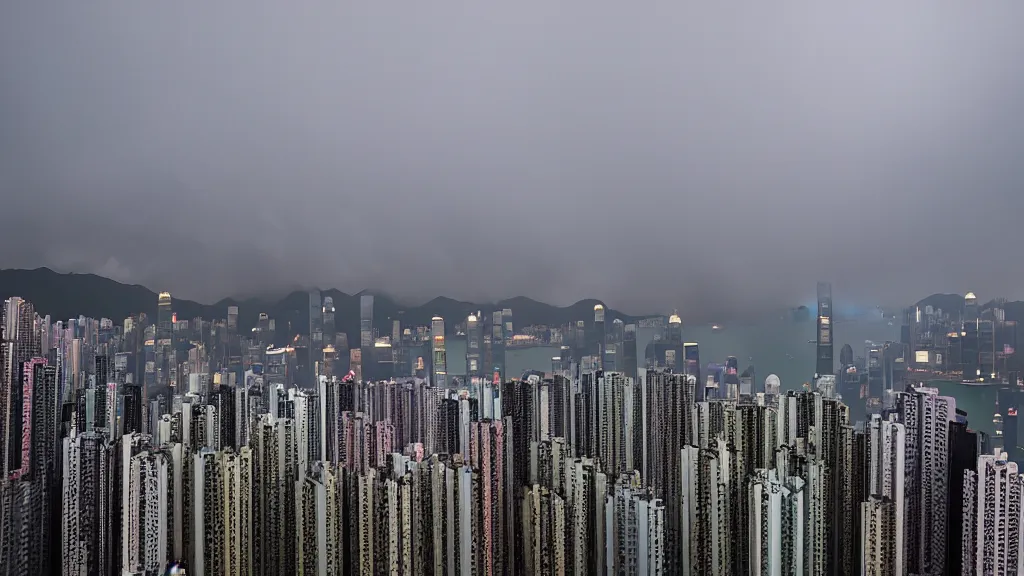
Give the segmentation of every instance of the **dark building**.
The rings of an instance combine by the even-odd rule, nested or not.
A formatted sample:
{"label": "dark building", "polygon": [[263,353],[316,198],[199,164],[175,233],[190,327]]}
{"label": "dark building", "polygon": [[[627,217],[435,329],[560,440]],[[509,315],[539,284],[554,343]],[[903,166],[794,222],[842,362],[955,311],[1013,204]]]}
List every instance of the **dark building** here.
{"label": "dark building", "polygon": [[124,393],[123,419],[124,424],[123,429],[123,434],[129,434],[134,432],[143,433],[144,429],[143,400],[143,392],[141,386],[131,384],[123,387]]}
{"label": "dark building", "polygon": [[684,370],[684,374],[695,377],[695,400],[705,400],[705,395],[704,391],[705,383],[701,377],[699,347],[698,343],[693,342],[683,343]]}
{"label": "dark building", "polygon": [[985,441],[983,433],[970,430],[967,425],[966,412],[957,408],[955,421],[949,423],[948,451],[949,473],[948,485],[949,489],[948,524],[946,554],[946,567],[962,566],[963,510],[960,500],[963,494],[964,484],[964,471],[976,469],[978,456],[985,452]]}
{"label": "dark building", "polygon": [[636,339],[636,324],[628,324],[624,326],[623,341],[623,365],[622,369],[627,375],[635,380],[638,376],[637,340]]}
{"label": "dark building", "polygon": [[866,366],[867,376],[867,393],[870,398],[882,399],[884,391],[884,384],[883,369],[884,365],[883,356],[883,350],[882,346],[870,345],[867,350]]}
{"label": "dark building", "polygon": [[459,423],[459,404],[458,400],[447,398],[441,401],[438,420],[439,424],[437,451],[440,453],[453,454],[460,452]]}
{"label": "dark building", "polygon": [[973,322],[964,325],[960,340],[960,354],[962,365],[963,376],[965,380],[975,380],[983,376],[981,370],[981,366],[979,362],[979,337],[977,327],[977,323]]}
{"label": "dark building", "polygon": [[840,365],[844,367],[854,365],[854,355],[852,347],[850,344],[844,344],[840,352]]}
{"label": "dark building", "polygon": [[217,412],[219,420],[221,447],[225,448],[229,447],[234,449],[238,449],[237,428],[237,400],[236,395],[240,392],[236,388],[228,386],[220,386],[216,394]]}
{"label": "dark building", "polygon": [[21,362],[18,371],[13,375],[7,399],[8,404],[7,437],[7,470],[16,472],[21,466],[21,442],[23,431],[23,406],[24,368],[27,363]]}

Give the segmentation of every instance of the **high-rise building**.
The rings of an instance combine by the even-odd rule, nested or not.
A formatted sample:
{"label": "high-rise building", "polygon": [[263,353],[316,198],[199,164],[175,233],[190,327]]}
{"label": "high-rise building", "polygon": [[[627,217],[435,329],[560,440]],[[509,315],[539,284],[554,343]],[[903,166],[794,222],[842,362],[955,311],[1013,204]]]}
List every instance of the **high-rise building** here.
{"label": "high-rise building", "polygon": [[803,574],[804,547],[803,536],[804,517],[803,482],[798,476],[780,480],[777,470],[758,469],[751,477],[748,500],[750,525],[749,544],[751,573],[761,575],[787,575],[798,576]]}
{"label": "high-rise building", "polygon": [[445,326],[443,318],[439,316],[433,316],[431,323],[432,369],[432,385],[441,388],[445,388],[447,384],[447,367],[445,340]]}
{"label": "high-rise building", "polygon": [[234,335],[238,334],[238,318],[239,308],[236,306],[229,306],[227,310],[227,322],[226,326],[229,334]]}
{"label": "high-rise building", "polygon": [[109,455],[105,438],[102,434],[86,432],[73,437],[64,438],[63,443],[62,537],[61,570],[62,574],[109,574],[111,570],[111,503],[109,498],[110,476]]}
{"label": "high-rise building", "polygon": [[730,551],[730,544],[735,536],[730,533],[729,510],[729,454],[724,440],[718,439],[714,448],[698,448],[690,445],[683,449],[681,458],[682,484],[680,507],[683,517],[681,522],[682,568],[679,573],[685,576],[729,576],[733,574]]}
{"label": "high-rise building", "polygon": [[[505,363],[505,334],[503,326],[503,311],[495,311],[491,314],[490,335],[491,363],[489,367],[489,373],[484,375],[489,377],[502,383],[506,380]],[[508,315],[511,316],[511,310]]]}
{"label": "high-rise building", "polygon": [[254,573],[253,560],[253,548],[256,543],[253,538],[252,497],[253,493],[254,467],[253,455],[249,447],[243,446],[237,451],[228,448],[218,454],[223,482],[224,546],[223,559],[224,573],[242,576],[250,576]]}
{"label": "high-rise building", "polygon": [[33,442],[33,406],[40,408],[34,401],[34,393],[47,394],[43,389],[36,390],[35,385],[42,374],[41,370],[46,363],[45,359],[37,357],[20,363],[16,381],[10,388],[8,409],[10,414],[8,421],[8,472],[11,478],[18,478],[29,474],[31,449]]}
{"label": "high-rise building", "polygon": [[170,292],[161,292],[158,296],[157,325],[157,332],[156,336],[158,340],[173,338],[173,313],[172,309],[173,303]]}
{"label": "high-rise building", "polygon": [[600,361],[603,357],[603,352],[606,342],[605,309],[602,304],[596,304],[593,309],[594,311],[594,320],[593,329],[586,351],[588,355],[596,356]]}
{"label": "high-rise building", "polygon": [[31,303],[13,296],[4,302],[0,335],[0,455],[2,459],[0,463],[0,478],[5,478],[14,470],[20,467],[21,445],[21,426],[23,397],[22,376],[22,363],[30,361],[34,357],[40,356],[38,334],[35,329],[35,312]]}
{"label": "high-rise building", "polygon": [[136,433],[146,433],[145,419],[143,409],[143,394],[142,387],[137,385],[127,385],[123,387],[124,396],[123,401],[123,434]]}
{"label": "high-rise building", "polygon": [[466,375],[472,381],[480,378],[483,374],[483,369],[481,353],[483,348],[483,328],[478,316],[474,314],[470,314],[467,319],[466,333],[467,337],[466,368]]}
{"label": "high-rise building", "polygon": [[371,347],[374,341],[373,330],[373,324],[374,296],[370,294],[364,294],[360,296],[360,348],[366,348]]}
{"label": "high-rise building", "polygon": [[645,379],[640,397],[635,401],[640,405],[642,417],[634,420],[634,426],[641,427],[643,444],[639,449],[643,462],[634,462],[635,467],[642,470],[645,481],[663,497],[666,510],[665,536],[665,567],[670,572],[678,572],[683,562],[679,505],[680,501],[679,491],[681,484],[681,455],[684,447],[696,443],[695,409],[694,396],[696,381],[694,377],[683,374],[674,374],[657,370],[640,370]]}
{"label": "high-rise building", "polygon": [[900,576],[905,574],[902,563],[902,550],[899,546],[899,533],[901,528],[898,524],[899,517],[895,509],[898,503],[890,499],[872,495],[860,505],[861,523],[861,575],[866,576]]}
{"label": "high-rise building", "polygon": [[637,335],[637,327],[635,323],[625,324],[623,331],[622,356],[623,361],[621,368],[627,376],[639,381],[638,371],[639,367],[638,360]]}
{"label": "high-rise building", "polygon": [[832,326],[833,321],[831,285],[820,281],[817,286],[817,304],[818,308],[817,327],[817,340],[816,375],[834,375],[833,341]]}
{"label": "high-rise building", "polygon": [[964,507],[956,503],[962,493],[966,499],[965,472],[976,470],[979,455],[984,454],[987,450],[985,446],[985,434],[971,430],[967,427],[966,412],[957,409],[956,421],[949,423],[949,439],[948,454],[950,470],[949,492],[952,503],[949,510],[949,531],[947,535],[947,565],[951,572],[963,565],[963,545],[965,514]]}
{"label": "high-rise building", "polygon": [[895,413],[884,419],[877,415],[872,417],[867,427],[867,490],[868,500],[861,504],[861,540],[864,565],[874,574],[902,575],[907,573],[904,540],[906,532],[905,496],[906,476],[906,427],[898,422]]}
{"label": "high-rise building", "polygon": [[173,457],[169,451],[151,451],[144,443],[141,434],[124,435],[119,443],[124,461],[120,467],[122,491],[121,514],[121,571],[127,574],[146,574],[159,573],[173,557],[174,535],[173,531],[175,490]]}
{"label": "high-rise building", "polygon": [[324,296],[322,304],[322,317],[323,333],[322,340],[324,348],[329,346],[333,348],[336,344],[336,339],[337,329],[335,319],[335,306],[332,296]]}
{"label": "high-rise building", "polygon": [[642,490],[638,490],[626,476],[616,483],[611,494],[607,495],[605,507],[607,511],[605,531],[609,573],[633,575],[666,574],[664,555],[665,508],[661,500]]}
{"label": "high-rise building", "polygon": [[300,532],[297,551],[300,562],[298,573],[302,575],[319,574],[342,574],[343,527],[337,482],[331,466],[318,463],[304,479],[302,488],[301,521],[296,524]]}
{"label": "high-rise building", "polygon": [[556,493],[544,486],[534,485],[524,493],[522,536],[525,573],[540,575],[564,574],[566,570],[566,509],[564,500]]}
{"label": "high-rise building", "polygon": [[323,319],[324,311],[323,302],[320,291],[315,289],[309,291],[309,345],[308,349],[309,357],[306,374],[303,375],[303,383],[306,387],[313,385],[315,374],[315,363],[322,359],[324,344],[324,324]]}
{"label": "high-rise building", "polygon": [[1006,453],[994,453],[980,456],[977,461],[977,469],[964,471],[964,490],[961,502],[964,511],[961,574],[977,576],[992,574],[1020,574],[1023,570],[1021,552],[1024,548],[1024,532],[1021,528],[1022,499],[1024,480],[1014,462],[1006,461]]}
{"label": "high-rise building", "polygon": [[[173,304],[170,292],[161,292],[158,296],[157,322],[155,336],[155,348],[154,363],[155,384],[159,386],[170,386],[170,373],[173,362],[172,355],[174,331],[174,316],[172,308]],[[76,384],[75,389],[81,387]],[[143,386],[143,392],[147,391]]]}
{"label": "high-rise building", "polygon": [[639,400],[635,383],[620,373],[604,372],[598,378],[598,411],[599,417],[597,441],[598,454],[604,466],[605,472],[611,476],[633,471],[637,468],[635,449],[638,441],[642,442],[642,427],[644,419],[640,410],[642,405]]}
{"label": "high-rise building", "polygon": [[515,539],[516,533],[508,533],[506,521],[506,497],[513,497],[505,494],[506,483],[505,462],[508,456],[505,452],[503,423],[499,421],[483,420],[470,423],[469,436],[469,450],[467,463],[477,471],[479,478],[475,503],[479,506],[480,526],[478,558],[476,574],[504,574],[512,559],[507,554],[506,544]]}
{"label": "high-rise building", "polygon": [[204,448],[193,456],[192,484],[191,491],[193,508],[192,513],[193,523],[191,535],[192,555],[188,568],[200,574],[213,573],[223,564],[227,550],[225,534],[224,499],[225,479],[223,463],[215,450]]}
{"label": "high-rise building", "polygon": [[291,573],[295,570],[297,559],[297,544],[294,537],[296,520],[296,487],[299,477],[294,448],[296,444],[294,426],[292,419],[279,419],[264,413],[254,425],[251,443],[253,451],[253,474],[255,486],[253,497],[253,508],[254,574],[262,576]]}
{"label": "high-rise building", "polygon": [[905,501],[906,527],[905,548],[907,552],[907,574],[941,574],[945,568],[949,501],[948,497],[949,477],[948,431],[950,422],[955,420],[956,403],[952,397],[939,396],[938,389],[921,387],[897,395],[895,410],[898,421],[906,427]]}

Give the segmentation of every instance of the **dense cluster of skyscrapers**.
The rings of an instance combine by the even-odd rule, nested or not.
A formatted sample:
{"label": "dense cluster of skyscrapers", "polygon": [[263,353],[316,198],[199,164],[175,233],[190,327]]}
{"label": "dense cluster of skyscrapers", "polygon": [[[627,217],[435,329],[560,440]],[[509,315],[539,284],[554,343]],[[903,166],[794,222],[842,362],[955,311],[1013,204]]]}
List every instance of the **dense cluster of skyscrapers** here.
{"label": "dense cluster of skyscrapers", "polygon": [[916,306],[906,310],[901,341],[908,349],[907,362],[911,369],[931,371],[977,384],[998,383],[1018,384],[1021,366],[1017,354],[1018,326],[1016,320],[1008,319],[1004,301],[995,301],[984,307],[972,291],[964,297],[962,306],[946,310],[932,305]]}
{"label": "dense cluster of skyscrapers", "polygon": [[[697,343],[682,342],[681,318],[607,327],[602,305],[591,319],[543,332],[563,350],[548,370],[505,375],[504,352],[521,334],[537,338],[538,329],[513,332],[510,309],[470,315],[451,330],[439,316],[427,327],[393,327],[391,337],[379,337],[374,326],[372,296],[362,298],[359,346],[347,351],[347,335],[336,330],[334,302],[311,293],[309,334],[276,334],[275,321],[262,314],[251,331],[240,332],[237,308],[229,308],[225,319],[179,321],[170,294],[160,294],[155,324],[140,314],[121,323],[83,318],[54,322],[17,297],[4,302],[0,346],[0,574],[156,575],[175,564],[191,574],[256,575],[657,575],[976,575],[1024,573],[1021,521],[1024,477],[982,434],[971,430],[954,400],[926,387],[901,387],[865,422],[854,423],[837,390],[832,352],[831,292],[820,285],[815,386],[784,392],[773,375],[760,387],[733,359],[701,368]],[[451,379],[446,335],[465,337],[465,377]],[[373,359],[375,374],[384,358],[385,378],[365,375],[366,360]],[[637,349],[637,333],[654,327],[655,335]]]}

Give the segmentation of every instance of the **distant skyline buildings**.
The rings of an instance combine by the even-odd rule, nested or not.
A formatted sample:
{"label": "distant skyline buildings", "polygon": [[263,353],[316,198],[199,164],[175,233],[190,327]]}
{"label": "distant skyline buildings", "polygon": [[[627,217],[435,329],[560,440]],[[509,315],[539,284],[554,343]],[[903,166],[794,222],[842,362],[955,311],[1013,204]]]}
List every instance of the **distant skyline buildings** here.
{"label": "distant skyline buildings", "polygon": [[[994,453],[996,469],[1008,462],[1009,424],[993,440],[967,428],[967,416],[952,397],[914,380],[911,372],[894,368],[912,347],[892,340],[877,348],[888,390],[878,408],[822,378],[807,387],[769,374],[762,388],[741,355],[707,354],[699,342],[689,342],[679,315],[627,323],[590,307],[583,318],[555,325],[513,324],[513,309],[434,318],[426,326],[383,319],[391,330],[373,338],[373,356],[345,368],[312,358],[306,326],[284,323],[292,332],[264,341],[270,331],[230,329],[231,306],[218,318],[184,320],[172,300],[166,387],[145,377],[161,348],[155,344],[159,321],[139,314],[129,322],[81,317],[57,322],[33,313],[24,333],[8,326],[31,304],[17,299],[4,303],[3,360],[19,345],[27,357],[9,377],[5,475],[0,481],[0,529],[6,566],[28,566],[59,547],[52,560],[102,573],[151,573],[176,560],[209,574],[273,574],[318,571],[330,564],[358,574],[464,568],[485,574],[579,572],[714,574],[943,574],[953,565],[1004,562],[989,544],[976,545],[983,510],[956,504],[988,489],[966,473],[979,471],[980,455]],[[471,372],[473,358],[491,370],[531,346],[558,351],[559,357],[496,379]],[[327,299],[304,296],[299,318],[318,310],[324,330]],[[1019,507],[1024,496],[1010,485],[995,501]],[[803,359],[808,380],[818,360],[818,339]],[[1020,531],[1001,536],[1004,548],[1024,544]],[[854,368],[867,361],[853,353]]]}

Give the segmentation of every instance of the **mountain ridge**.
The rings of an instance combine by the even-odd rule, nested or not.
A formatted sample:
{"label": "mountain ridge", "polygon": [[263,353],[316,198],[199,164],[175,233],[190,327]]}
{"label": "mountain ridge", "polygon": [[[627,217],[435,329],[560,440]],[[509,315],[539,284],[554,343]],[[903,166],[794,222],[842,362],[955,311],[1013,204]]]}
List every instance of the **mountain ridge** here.
{"label": "mountain ridge", "polygon": [[[34,269],[0,269],[0,301],[16,295],[32,302],[37,312],[57,320],[80,317],[107,318],[117,322],[140,312],[155,318],[158,292],[141,285],[123,283],[92,273],[62,273],[43,267]],[[475,312],[487,313],[511,307],[515,326],[543,324],[558,326],[570,321],[593,319],[593,306],[601,301],[594,299],[584,299],[565,307],[555,306],[520,296],[489,303],[473,303],[440,296],[418,305],[404,305],[378,291],[364,290],[351,295],[336,289],[318,289],[323,297],[330,296],[334,301],[337,330],[358,339],[361,294],[374,295],[374,326],[380,334],[390,334],[392,319],[400,319],[403,327],[429,325],[432,316],[441,315],[450,327]],[[173,310],[180,319],[206,318],[215,319],[226,317],[228,306],[239,306],[239,327],[244,330],[255,326],[260,313],[265,312],[276,321],[279,334],[283,329],[288,334],[309,333],[308,292],[295,290],[278,299],[257,297],[243,299],[223,298],[210,305],[184,299],[173,299]],[[629,315],[606,308],[606,319],[610,322],[616,318],[631,321],[658,315]]]}

